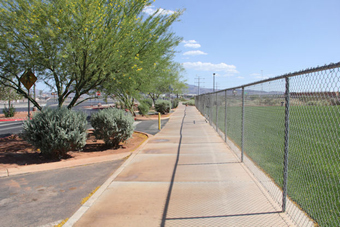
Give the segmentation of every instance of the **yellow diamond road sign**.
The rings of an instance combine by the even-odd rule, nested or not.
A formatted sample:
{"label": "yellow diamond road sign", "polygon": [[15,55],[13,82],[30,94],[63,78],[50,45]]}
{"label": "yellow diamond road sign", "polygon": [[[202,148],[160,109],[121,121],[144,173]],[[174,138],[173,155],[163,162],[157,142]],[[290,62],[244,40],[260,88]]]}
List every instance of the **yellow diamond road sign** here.
{"label": "yellow diamond road sign", "polygon": [[20,81],[25,87],[29,90],[35,82],[36,82],[37,78],[29,69],[28,71],[24,71],[26,72],[21,76]]}

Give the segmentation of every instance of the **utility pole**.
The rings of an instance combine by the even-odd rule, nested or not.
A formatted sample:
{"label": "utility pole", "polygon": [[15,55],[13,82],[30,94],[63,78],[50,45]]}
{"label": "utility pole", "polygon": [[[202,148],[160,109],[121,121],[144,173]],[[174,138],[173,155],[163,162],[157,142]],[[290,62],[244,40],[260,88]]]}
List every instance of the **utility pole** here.
{"label": "utility pole", "polygon": [[198,77],[194,79],[198,81],[196,82],[195,80],[195,83],[199,84],[198,85],[198,95],[200,95],[200,84],[205,82],[201,82],[201,79],[205,79],[198,76]]}
{"label": "utility pole", "polygon": [[215,92],[215,73],[213,73],[213,92]]}

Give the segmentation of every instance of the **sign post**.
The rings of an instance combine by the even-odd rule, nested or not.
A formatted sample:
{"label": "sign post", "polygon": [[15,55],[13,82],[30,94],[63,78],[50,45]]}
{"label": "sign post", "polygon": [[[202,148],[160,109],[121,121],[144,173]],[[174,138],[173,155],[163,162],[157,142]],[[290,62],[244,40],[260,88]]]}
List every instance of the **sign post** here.
{"label": "sign post", "polygon": [[[35,82],[36,82],[37,78],[32,72],[31,70],[28,70],[24,72],[24,73],[20,78],[20,82],[27,88],[28,92],[28,97],[30,97],[30,89]],[[30,118],[30,102],[28,98],[28,118]]]}

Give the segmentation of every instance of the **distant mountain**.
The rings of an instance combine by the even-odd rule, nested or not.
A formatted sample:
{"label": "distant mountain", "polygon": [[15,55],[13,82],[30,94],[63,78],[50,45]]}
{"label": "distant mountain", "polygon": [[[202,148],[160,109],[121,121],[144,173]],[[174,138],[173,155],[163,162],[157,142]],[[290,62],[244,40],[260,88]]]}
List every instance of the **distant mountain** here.
{"label": "distant mountain", "polygon": [[[184,91],[184,94],[196,94],[197,96],[198,92],[198,86],[194,85],[186,84],[188,88]],[[213,89],[211,88],[204,88],[200,87],[199,92],[200,94],[209,93],[213,91]]]}
{"label": "distant mountain", "polygon": [[[269,91],[255,90],[245,89],[245,93],[248,95],[280,95],[284,93],[284,91]],[[199,86],[187,84],[188,89],[184,91],[184,94],[192,94],[197,95],[198,93],[198,87]],[[204,88],[200,87],[200,91],[199,93],[202,94],[213,92],[213,89],[211,88]],[[240,89],[236,89],[236,94],[240,95],[242,94],[242,90]],[[225,90],[223,89],[219,89],[216,91]],[[231,89],[230,92],[232,92]]]}

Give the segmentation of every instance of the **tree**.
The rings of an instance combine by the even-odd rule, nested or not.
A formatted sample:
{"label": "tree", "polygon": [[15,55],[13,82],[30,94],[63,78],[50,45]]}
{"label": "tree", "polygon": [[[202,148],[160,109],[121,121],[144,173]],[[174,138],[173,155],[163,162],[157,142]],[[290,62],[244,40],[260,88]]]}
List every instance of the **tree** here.
{"label": "tree", "polygon": [[160,62],[155,68],[155,73],[157,76],[153,81],[153,83],[150,88],[148,94],[151,99],[152,99],[154,104],[161,94],[170,93],[179,94],[177,93],[182,93],[182,90],[187,87],[183,81],[182,83],[181,72],[184,70],[180,64],[166,61],[164,62]]}
{"label": "tree", "polygon": [[[147,93],[152,86],[156,85],[153,81],[157,79],[157,74],[155,74],[155,69],[159,61],[166,58],[167,65],[170,65],[174,51],[172,49],[180,43],[181,39],[171,32],[168,31],[173,22],[177,20],[181,12],[176,13],[172,15],[164,15],[156,13],[146,18],[143,15],[137,23],[136,31],[127,42],[132,45],[128,46],[129,51],[134,52],[133,65],[124,68],[120,71],[112,75],[112,78],[110,82],[105,84],[102,89],[106,94],[111,95],[123,102],[126,108],[133,114],[133,106],[135,99],[141,99],[141,93]],[[135,43],[141,45],[136,47]]]}
{"label": "tree", "polygon": [[0,86],[0,100],[3,100],[8,101],[8,107],[12,106],[11,105],[11,101],[13,100],[17,100],[22,98],[23,97],[18,94],[17,93],[14,89],[10,88],[11,87]]}
{"label": "tree", "polygon": [[[151,49],[161,45],[166,45],[158,50],[161,56],[165,49],[179,42],[172,33],[166,33],[167,28],[178,18],[181,12],[168,16],[156,13],[146,18],[142,12],[145,6],[151,5],[151,1],[143,0],[11,0],[0,0],[1,11],[0,15],[2,19],[0,23],[0,83],[12,88],[27,98],[39,109],[41,108],[22,86],[18,78],[25,70],[30,69],[35,73],[39,80],[43,82],[58,94],[58,104],[60,108],[72,93],[73,97],[67,107],[71,108],[87,99],[79,101],[80,97],[92,91],[100,88],[104,83],[115,82],[122,92],[123,83],[127,81],[122,77],[135,78],[147,63],[142,61],[156,52]],[[133,80],[136,84],[140,83],[140,79]],[[165,40],[171,40],[168,44]]]}

